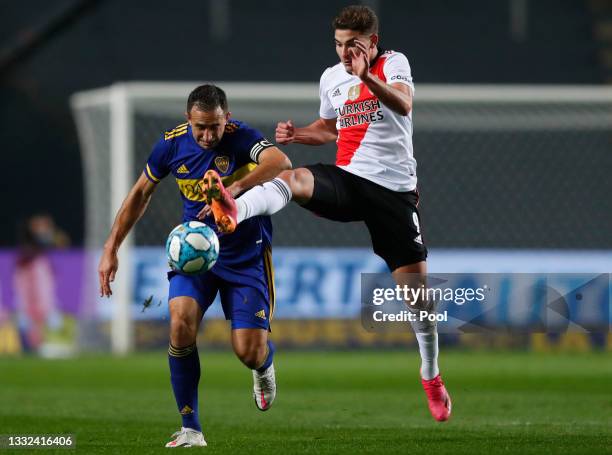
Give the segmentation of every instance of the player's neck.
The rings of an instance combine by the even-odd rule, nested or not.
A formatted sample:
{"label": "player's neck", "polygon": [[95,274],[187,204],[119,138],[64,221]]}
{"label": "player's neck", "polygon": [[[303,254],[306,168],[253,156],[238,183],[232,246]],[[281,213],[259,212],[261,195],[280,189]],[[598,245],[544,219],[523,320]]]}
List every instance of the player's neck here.
{"label": "player's neck", "polygon": [[371,66],[376,62],[380,55],[384,52],[382,48],[378,45],[377,45],[374,52],[371,53],[370,60],[370,66]]}

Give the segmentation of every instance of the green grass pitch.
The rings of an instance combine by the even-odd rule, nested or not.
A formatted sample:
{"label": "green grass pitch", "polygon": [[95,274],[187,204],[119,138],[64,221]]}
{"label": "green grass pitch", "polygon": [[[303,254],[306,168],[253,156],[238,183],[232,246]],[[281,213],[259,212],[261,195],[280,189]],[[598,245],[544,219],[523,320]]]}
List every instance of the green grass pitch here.
{"label": "green grass pitch", "polygon": [[[256,409],[251,396],[251,373],[230,353],[200,351],[203,375],[200,390],[200,407],[208,453],[316,454],[365,453],[440,454],[612,453],[612,356],[608,353],[543,355],[526,353],[443,351],[441,359],[445,380],[453,398],[453,414],[450,422],[438,423],[431,419],[418,378],[418,359],[415,351],[280,352],[276,358],[278,393],[274,407],[264,414]],[[0,359],[0,434],[75,433],[78,453],[167,453],[163,446],[180,424],[170,388],[165,352],[157,352],[121,358],[89,356],[68,360],[41,360],[29,357]]]}

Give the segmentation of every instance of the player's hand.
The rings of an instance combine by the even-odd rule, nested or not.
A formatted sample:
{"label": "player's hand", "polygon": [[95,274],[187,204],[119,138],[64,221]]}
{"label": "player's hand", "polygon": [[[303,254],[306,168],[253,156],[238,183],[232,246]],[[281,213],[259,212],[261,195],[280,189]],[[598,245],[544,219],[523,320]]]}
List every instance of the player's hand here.
{"label": "player's hand", "polygon": [[369,61],[369,53],[366,44],[359,40],[355,40],[355,47],[349,50],[351,58],[351,65],[354,75],[358,76],[360,79],[364,80],[368,78],[370,66]]}
{"label": "player's hand", "polygon": [[110,297],[112,294],[110,283],[114,281],[116,273],[118,269],[118,258],[116,253],[111,250],[104,249],[103,254],[100,260],[98,272],[99,274],[100,292],[100,296]]}
{"label": "player's hand", "polygon": [[275,139],[278,144],[285,145],[290,143],[295,140],[295,128],[291,120],[286,121],[288,122],[279,122],[276,129],[275,134]]}

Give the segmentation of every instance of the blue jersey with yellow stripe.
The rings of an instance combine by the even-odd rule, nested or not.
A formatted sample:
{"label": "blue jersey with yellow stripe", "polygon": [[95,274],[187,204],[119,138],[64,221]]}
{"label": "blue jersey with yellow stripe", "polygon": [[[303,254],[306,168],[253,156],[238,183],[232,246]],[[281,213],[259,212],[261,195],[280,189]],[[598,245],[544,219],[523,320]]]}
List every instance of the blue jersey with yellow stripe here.
{"label": "blue jersey with yellow stripe", "polygon": [[[153,148],[144,170],[145,175],[150,181],[157,183],[169,174],[173,175],[177,183],[183,203],[183,222],[197,219],[197,214],[205,205],[204,196],[198,184],[207,170],[214,169],[219,173],[225,186],[229,186],[233,182],[242,178],[256,167],[260,153],[273,145],[267,141],[260,132],[237,120],[231,119],[227,124],[220,142],[212,149],[205,149],[194,140],[190,125],[186,123],[166,132]],[[219,258],[212,271],[226,280],[236,282],[248,282],[255,278],[258,282],[260,277],[254,277],[251,268],[257,269],[263,254],[271,246],[272,234],[272,225],[269,216],[257,216],[241,222],[234,233],[226,235],[219,232],[211,216],[203,221],[214,229],[219,238],[220,246]]]}

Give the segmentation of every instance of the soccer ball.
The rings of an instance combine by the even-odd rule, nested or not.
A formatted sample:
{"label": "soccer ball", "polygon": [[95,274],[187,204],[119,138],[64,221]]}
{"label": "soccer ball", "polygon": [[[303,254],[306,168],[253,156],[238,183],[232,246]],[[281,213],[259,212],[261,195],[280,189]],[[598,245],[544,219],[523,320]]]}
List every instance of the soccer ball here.
{"label": "soccer ball", "polygon": [[169,265],[172,270],[182,273],[192,275],[203,273],[211,269],[217,260],[219,252],[219,243],[218,238],[214,231],[205,224],[197,221],[190,221],[179,225],[174,228],[169,235],[166,244],[166,249]]}

